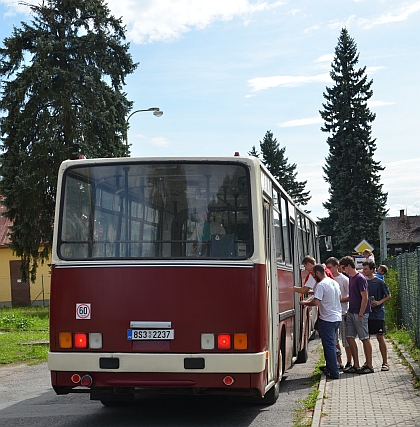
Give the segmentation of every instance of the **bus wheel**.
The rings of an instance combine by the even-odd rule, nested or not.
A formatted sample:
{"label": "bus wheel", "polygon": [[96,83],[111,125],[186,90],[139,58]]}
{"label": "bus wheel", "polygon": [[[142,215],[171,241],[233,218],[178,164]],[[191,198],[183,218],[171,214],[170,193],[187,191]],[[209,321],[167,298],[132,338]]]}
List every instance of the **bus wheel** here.
{"label": "bus wheel", "polygon": [[125,406],[133,402],[131,401],[126,401],[107,399],[101,399],[100,401],[102,404],[103,405],[107,407],[118,407]]}
{"label": "bus wheel", "polygon": [[283,374],[283,352],[284,351],[280,350],[278,363],[279,365],[279,381],[264,395],[263,402],[261,403],[269,405],[275,404],[279,396],[280,392],[280,384]]}
{"label": "bus wheel", "polygon": [[278,381],[264,396],[263,400],[263,404],[271,405],[275,403],[276,403],[277,400],[279,396],[280,390],[279,391],[280,385],[280,384]]}
{"label": "bus wheel", "polygon": [[307,322],[306,327],[304,341],[304,345],[301,351],[299,351],[297,356],[296,363],[306,363],[306,362],[308,358],[308,324]]}

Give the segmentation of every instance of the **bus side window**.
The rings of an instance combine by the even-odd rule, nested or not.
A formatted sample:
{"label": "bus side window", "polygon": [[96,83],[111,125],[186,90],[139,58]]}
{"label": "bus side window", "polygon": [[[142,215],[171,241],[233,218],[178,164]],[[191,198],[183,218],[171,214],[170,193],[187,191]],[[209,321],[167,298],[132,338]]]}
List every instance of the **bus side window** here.
{"label": "bus side window", "polygon": [[281,262],[282,263],[284,262],[283,249],[282,234],[282,230],[280,214],[277,210],[278,209],[274,208],[273,211],[274,230],[275,238],[275,242],[276,258],[277,262]]}
{"label": "bus side window", "polygon": [[290,225],[288,213],[287,208],[287,203],[286,201],[282,196],[281,201],[281,210],[282,228],[282,232],[284,247],[284,262],[288,264],[292,263],[291,262],[290,245]]}

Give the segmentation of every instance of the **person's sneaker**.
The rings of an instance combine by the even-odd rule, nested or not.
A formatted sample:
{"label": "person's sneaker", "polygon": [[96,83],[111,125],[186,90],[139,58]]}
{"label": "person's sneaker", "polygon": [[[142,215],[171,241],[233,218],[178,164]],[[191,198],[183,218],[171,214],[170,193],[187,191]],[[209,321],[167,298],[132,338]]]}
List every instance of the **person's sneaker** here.
{"label": "person's sneaker", "polygon": [[348,368],[352,366],[353,365],[349,362],[347,362],[345,366],[345,368]]}
{"label": "person's sneaker", "polygon": [[343,370],[344,368],[345,367],[341,364],[338,365],[339,370]]}
{"label": "person's sneaker", "polygon": [[364,366],[360,368],[357,371],[358,374],[365,374],[374,373],[374,369],[369,367],[370,366]]}

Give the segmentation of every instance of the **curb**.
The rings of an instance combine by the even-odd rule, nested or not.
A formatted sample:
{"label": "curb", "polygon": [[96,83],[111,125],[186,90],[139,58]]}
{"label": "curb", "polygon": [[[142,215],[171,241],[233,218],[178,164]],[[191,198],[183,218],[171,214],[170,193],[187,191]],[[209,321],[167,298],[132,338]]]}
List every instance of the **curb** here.
{"label": "curb", "polygon": [[414,359],[392,339],[388,339],[397,349],[401,356],[409,366],[410,370],[415,377],[420,380],[420,366],[418,362],[414,361]]}
{"label": "curb", "polygon": [[326,380],[326,374],[322,373],[318,389],[319,391],[316,403],[313,414],[311,427],[319,427],[320,425],[322,414],[323,403],[323,399],[325,394]]}

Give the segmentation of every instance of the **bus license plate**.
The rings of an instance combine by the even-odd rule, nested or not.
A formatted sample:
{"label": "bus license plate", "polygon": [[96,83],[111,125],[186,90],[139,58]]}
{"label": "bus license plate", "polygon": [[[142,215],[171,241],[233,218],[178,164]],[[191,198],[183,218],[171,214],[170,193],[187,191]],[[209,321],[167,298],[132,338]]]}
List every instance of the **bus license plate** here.
{"label": "bus license plate", "polygon": [[139,330],[127,329],[127,339],[130,340],[170,340],[174,339],[174,329],[161,329],[143,330]]}

